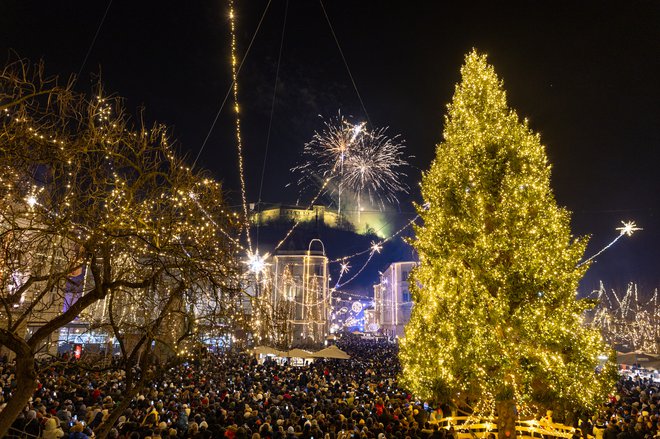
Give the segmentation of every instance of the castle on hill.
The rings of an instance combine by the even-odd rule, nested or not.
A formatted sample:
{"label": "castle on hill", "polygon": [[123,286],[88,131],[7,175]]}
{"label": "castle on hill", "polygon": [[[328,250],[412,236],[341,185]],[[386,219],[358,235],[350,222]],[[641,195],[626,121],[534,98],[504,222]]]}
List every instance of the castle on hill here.
{"label": "castle on hill", "polygon": [[253,203],[250,207],[252,212],[251,219],[253,225],[265,226],[280,223],[289,223],[298,222],[302,225],[318,226],[322,225],[326,227],[347,230],[362,235],[375,235],[381,238],[389,237],[394,232],[394,224],[387,219],[387,213],[376,210],[350,210],[339,213],[335,210],[320,204],[316,204],[310,207],[280,204],[256,207]]}

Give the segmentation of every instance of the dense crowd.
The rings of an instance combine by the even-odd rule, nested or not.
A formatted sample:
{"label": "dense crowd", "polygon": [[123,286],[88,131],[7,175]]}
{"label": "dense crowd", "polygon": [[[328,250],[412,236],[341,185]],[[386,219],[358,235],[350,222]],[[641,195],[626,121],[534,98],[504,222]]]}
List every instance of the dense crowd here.
{"label": "dense crowd", "polygon": [[660,438],[660,396],[658,392],[660,385],[649,376],[639,373],[635,373],[631,375],[626,375],[617,383],[616,390],[597,416],[593,420],[586,420],[582,427],[599,439],[641,439]]}
{"label": "dense crowd", "polygon": [[[430,408],[397,386],[398,364],[395,345],[386,342],[364,341],[349,338],[342,341],[342,347],[352,355],[351,360],[320,360],[300,366],[270,361],[259,364],[254,357],[243,354],[210,354],[172,368],[140,393],[121,414],[109,434],[110,438],[144,439],[167,438],[226,438],[231,439],[256,438],[327,438],[331,439],[362,438],[457,439],[456,431],[439,428],[434,422],[448,412],[448,407]],[[13,424],[10,434],[11,438],[90,439],[121,400],[125,390],[121,372],[83,372],[72,362],[58,361],[41,373],[38,388],[26,409]],[[655,383],[648,379],[630,377],[619,382],[618,391],[595,417],[581,419],[578,432],[594,435],[598,439],[649,439],[657,435],[660,400]],[[0,410],[15,384],[10,362],[0,360]]]}

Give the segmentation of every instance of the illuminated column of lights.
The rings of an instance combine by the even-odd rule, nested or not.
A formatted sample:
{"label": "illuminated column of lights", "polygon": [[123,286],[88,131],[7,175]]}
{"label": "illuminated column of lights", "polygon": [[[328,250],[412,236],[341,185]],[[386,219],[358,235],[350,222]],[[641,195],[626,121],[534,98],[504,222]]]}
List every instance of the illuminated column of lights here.
{"label": "illuminated column of lights", "polygon": [[303,285],[302,308],[303,336],[307,337],[309,330],[309,311],[308,309],[310,300],[309,299],[308,288],[309,290],[309,261],[310,257],[308,252],[303,258],[303,280],[302,278]]}
{"label": "illuminated column of lights", "polygon": [[323,295],[323,310],[324,326],[323,324],[324,332],[324,337],[329,331],[329,308],[328,304],[331,299],[331,293],[329,296],[328,287],[328,264],[324,259],[323,270],[323,283],[322,287]]}
{"label": "illuminated column of lights", "polygon": [[274,277],[272,280],[272,288],[273,288],[271,300],[272,300],[272,307],[274,312],[277,312],[278,308],[278,302],[279,288],[283,288],[286,293],[286,285],[283,278],[282,287],[280,287],[279,272],[280,271],[279,264],[279,260],[275,257],[274,260],[275,270]]}
{"label": "illuminated column of lights", "polygon": [[394,336],[396,337],[398,330],[398,309],[399,305],[398,294],[398,282],[397,269],[399,266],[398,264],[394,264],[392,268],[392,274],[393,278],[392,287],[392,293],[394,300]]}
{"label": "illuminated column of lights", "polygon": [[231,37],[231,64],[232,70],[233,92],[236,127],[236,133],[239,173],[239,177],[240,181],[244,224],[248,248],[251,252],[251,241],[249,231],[249,222],[244,171],[244,166],[242,150],[242,139],[241,132],[240,113],[238,95],[238,83],[237,76],[238,70],[236,36],[236,17],[233,0],[229,0]]}

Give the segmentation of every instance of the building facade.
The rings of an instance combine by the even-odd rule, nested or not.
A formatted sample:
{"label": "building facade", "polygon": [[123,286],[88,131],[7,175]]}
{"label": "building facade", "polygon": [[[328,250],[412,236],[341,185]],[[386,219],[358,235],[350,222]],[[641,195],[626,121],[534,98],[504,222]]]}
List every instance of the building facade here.
{"label": "building facade", "polygon": [[377,327],[379,332],[389,337],[402,337],[404,332],[404,328],[410,319],[413,304],[411,295],[408,284],[408,278],[412,269],[417,263],[413,261],[405,261],[391,263],[386,270],[381,274],[379,284],[374,285],[374,322]]}
{"label": "building facade", "polygon": [[[272,257],[272,288],[270,296],[273,313],[272,317],[281,336],[285,337],[279,344],[289,347],[322,345],[329,333],[329,285],[328,259],[320,239],[312,241],[307,251],[280,251]],[[315,241],[318,249],[312,251]]]}

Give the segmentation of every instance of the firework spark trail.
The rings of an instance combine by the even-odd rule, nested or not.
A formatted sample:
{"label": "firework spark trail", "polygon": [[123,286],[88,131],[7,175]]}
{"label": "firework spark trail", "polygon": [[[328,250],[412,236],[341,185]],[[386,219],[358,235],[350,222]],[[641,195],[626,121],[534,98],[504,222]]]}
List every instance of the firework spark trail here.
{"label": "firework spark trail", "polygon": [[397,203],[397,193],[407,192],[408,188],[400,179],[406,174],[402,170],[408,165],[403,156],[404,143],[399,136],[387,137],[385,128],[368,130],[365,123],[353,124],[340,114],[324,123],[324,130],[315,132],[311,141],[305,144],[303,151],[303,163],[291,169],[300,175],[297,183],[303,192],[310,184],[321,180],[334,179],[336,184],[328,187],[328,196],[337,195],[338,212],[341,213],[342,193],[346,189],[352,192],[356,198],[359,212],[363,197],[367,197],[371,203],[384,207],[386,202]]}

